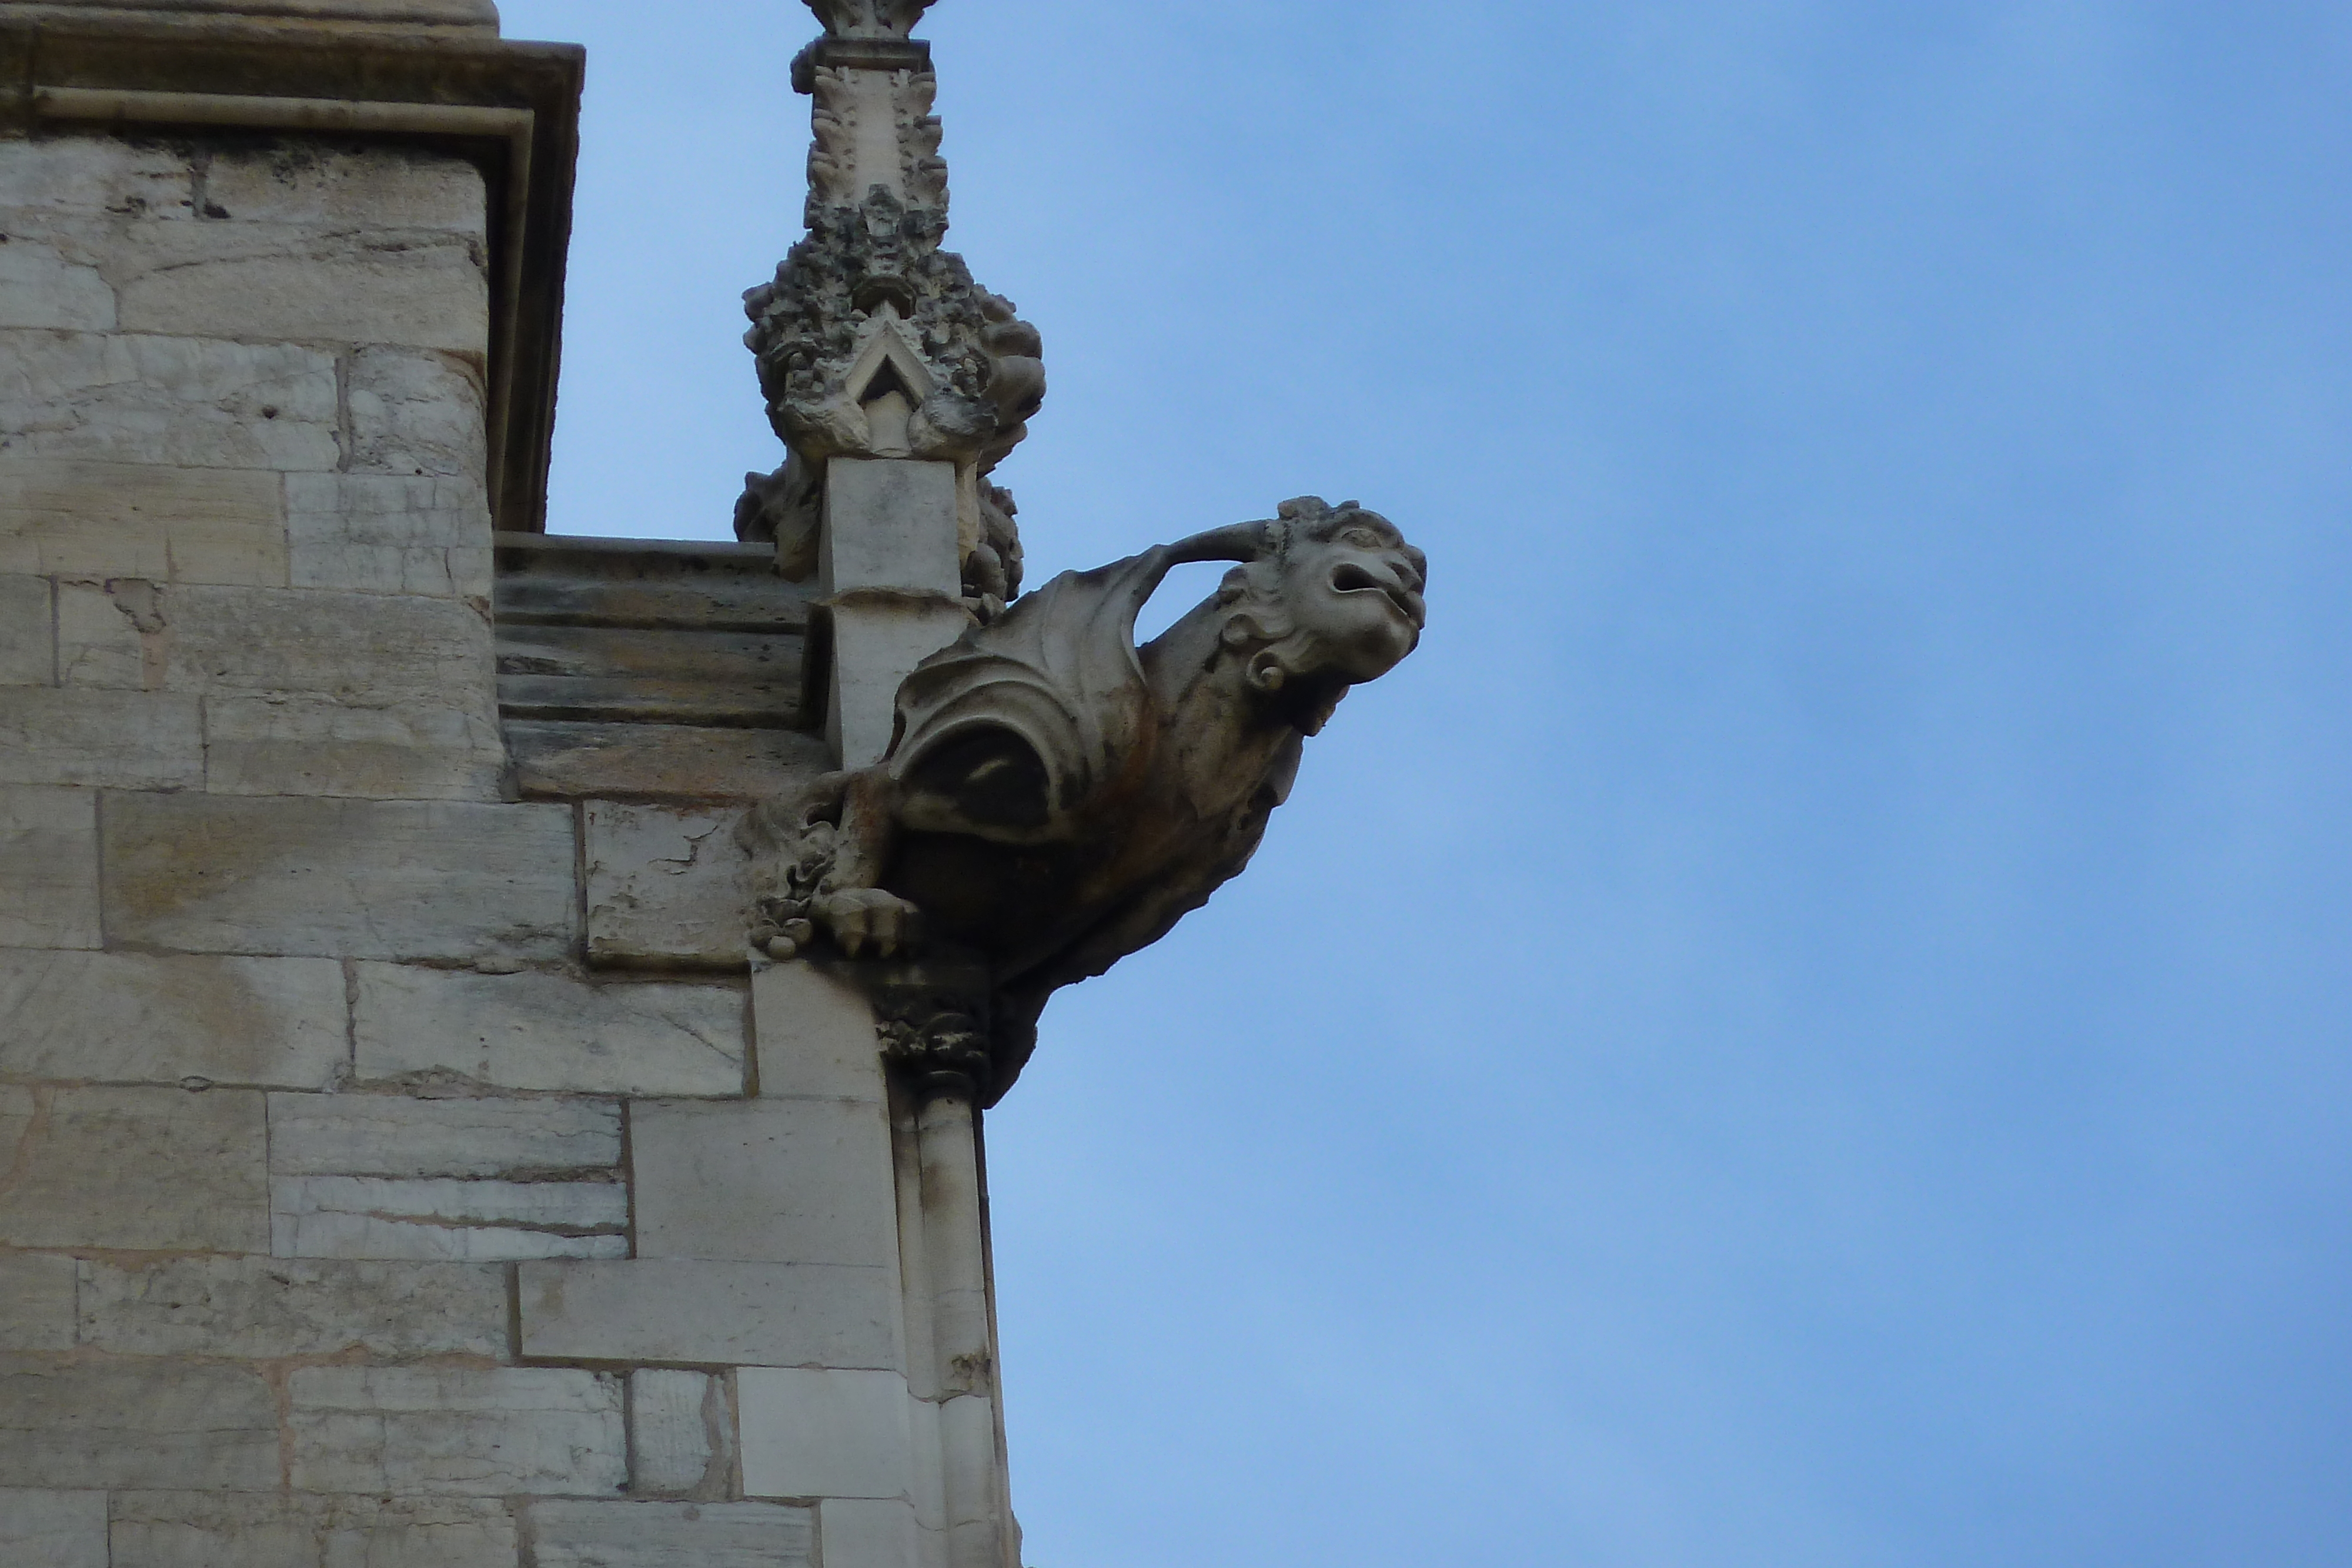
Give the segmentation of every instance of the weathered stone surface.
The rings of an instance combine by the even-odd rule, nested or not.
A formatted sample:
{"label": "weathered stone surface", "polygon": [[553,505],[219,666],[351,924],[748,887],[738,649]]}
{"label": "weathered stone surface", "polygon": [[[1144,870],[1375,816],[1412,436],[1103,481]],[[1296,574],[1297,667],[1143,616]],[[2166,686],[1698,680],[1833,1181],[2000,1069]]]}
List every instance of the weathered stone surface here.
{"label": "weathered stone surface", "polygon": [[504,1270],[497,1266],[294,1260],[255,1258],[182,1258],[134,1268],[91,1260],[79,1263],[79,1321],[81,1343],[122,1355],[225,1357],[258,1360],[335,1356],[354,1351],[392,1360],[448,1354],[507,1359],[508,1304]]}
{"label": "weathered stone surface", "polygon": [[727,986],[627,983],[595,985],[549,972],[491,976],[369,964],[359,966],[355,1030],[359,1076],[365,1082],[459,1079],[499,1088],[632,1095],[737,1096],[745,1092],[744,998]]}
{"label": "weathered stone surface", "polygon": [[858,988],[810,962],[761,963],[755,967],[753,977],[753,1030],[761,1094],[770,1098],[835,1098],[880,1104],[887,1099],[887,1081],[873,1007]]}
{"label": "weathered stone surface", "polygon": [[[486,194],[480,172],[467,161],[398,146],[336,147],[306,138],[290,138],[271,147],[244,148],[229,145],[215,149],[206,167],[206,198],[236,223],[254,221],[336,231],[362,228],[387,231],[433,230],[488,240]],[[461,0],[457,8],[490,11],[480,0]],[[404,9],[425,9],[414,0],[399,0]]]}
{"label": "weathered stone surface", "polygon": [[415,1180],[337,1176],[281,1177],[271,1184],[273,1251],[278,1257],[436,1260],[485,1262],[545,1259],[616,1259],[627,1255],[628,1193],[619,1183]]}
{"label": "weathered stone surface", "polygon": [[821,540],[820,581],[826,594],[866,589],[886,589],[958,600],[962,592],[955,464],[949,462],[835,458],[827,465],[824,505],[826,519]]}
{"label": "weathered stone surface", "polygon": [[345,984],[341,966],[330,960],[152,956],[115,953],[64,953],[0,950],[0,1079],[173,1084],[193,1078],[233,1087],[326,1088],[343,1072],[348,1061]]}
{"label": "weathered stone surface", "polygon": [[604,966],[664,965],[740,968],[748,963],[744,918],[751,901],[748,861],[733,836],[740,812],[685,810],[596,801],[584,810],[587,949],[592,962]]}
{"label": "weathered stone surface", "polygon": [[165,1487],[198,1490],[275,1490],[279,1470],[277,1404],[266,1381],[254,1372],[225,1365],[152,1362],[60,1364],[0,1356],[0,1475],[23,1487],[113,1488]]}
{"label": "weathered stone surface", "polygon": [[393,1095],[277,1095],[269,1098],[270,1166],[273,1176],[335,1175],[415,1177],[517,1177],[517,1173],[610,1172],[621,1156],[621,1119],[618,1105],[590,1102],[535,1100],[422,1100]]}
{"label": "weathered stone surface", "polygon": [[[76,1262],[66,1255],[0,1252],[0,1353],[58,1352],[71,1350],[75,1343]],[[0,1542],[5,1542],[5,1531],[0,1531]]]}
{"label": "weathered stone surface", "polygon": [[55,679],[53,584],[43,577],[0,575],[0,685],[50,686]]}
{"label": "weathered stone surface", "polygon": [[474,478],[296,474],[285,481],[292,585],[370,593],[481,599],[492,593],[491,526],[486,493]]}
{"label": "weathered stone surface", "polygon": [[348,706],[463,707],[485,716],[493,712],[495,683],[490,627],[478,609],[446,601],[302,590],[173,586],[152,607],[168,632],[161,671],[170,688],[226,695],[310,695],[332,697]]}
{"label": "weathered stone surface", "polygon": [[35,1491],[0,1490],[0,1562],[29,1568],[109,1568],[107,1498],[104,1492]]}
{"label": "weathered stone surface", "polygon": [[111,223],[126,217],[189,219],[193,215],[192,171],[187,156],[153,141],[139,143],[106,134],[69,134],[12,141],[0,163],[0,206],[61,215],[78,214]]}
{"label": "weathered stone surface", "polygon": [[171,586],[147,578],[110,578],[100,581],[63,580],[58,589],[57,664],[60,685],[79,690],[163,690],[169,678]]}
{"label": "weathered stone surface", "polygon": [[699,1494],[713,1497],[724,1495],[730,1478],[732,1459],[732,1415],[724,1381],[697,1371],[646,1370],[630,1375],[628,1384],[632,1494],[641,1496]]}
{"label": "weathered stone surface", "polygon": [[0,437],[14,459],[43,458],[200,467],[325,472],[339,466],[339,402],[334,358],[315,350],[286,344],[250,344],[178,337],[0,329]]}
{"label": "weathered stone surface", "polygon": [[0,233],[6,233],[8,243],[0,246],[0,328],[57,329],[73,330],[109,331],[117,326],[116,297],[98,267],[37,238],[12,231],[22,227],[10,214],[0,213]]}
{"label": "weathered stone surface", "polygon": [[891,1369],[902,1364],[897,1325],[899,1309],[897,1271],[887,1267],[657,1260],[526,1263],[520,1275],[523,1354],[539,1359],[625,1363],[671,1361],[707,1364],[773,1364]]}
{"label": "weathered stone surface", "polygon": [[206,789],[215,794],[335,796],[379,800],[501,800],[504,794],[505,758],[499,726],[484,708],[408,702],[345,703],[325,698],[214,696],[205,701]]}
{"label": "weathered stone surface", "polygon": [[12,1150],[15,1179],[0,1188],[0,1244],[22,1247],[266,1252],[269,1244],[263,1095],[229,1090],[193,1092],[176,1089],[96,1088],[37,1091],[0,1088],[0,1149]]}
{"label": "weathered stone surface", "polygon": [[112,1500],[112,1568],[515,1568],[519,1545],[516,1523],[503,1502],[446,1499],[130,1492]]}
{"label": "weathered stone surface", "polygon": [[[444,231],[404,231],[373,224],[362,229],[243,221],[126,225],[110,248],[103,267],[121,330],[184,333],[246,340],[391,344],[480,353],[489,334],[486,246],[479,238]],[[94,297],[86,307],[94,317],[106,315]],[[103,329],[114,323],[100,319],[87,324]]]}
{"label": "weathered stone surface", "polygon": [[498,16],[494,0],[63,0],[66,5],[95,3],[112,9],[208,12],[326,22],[426,26],[453,32],[497,31]]}
{"label": "weathered stone surface", "polygon": [[[0,946],[26,948],[91,949],[103,946],[97,895],[97,795],[86,789],[0,788]],[[0,1036],[0,1063],[12,1053],[13,1027]]]}
{"label": "weathered stone surface", "polygon": [[516,1369],[483,1371],[325,1367],[298,1370],[290,1380],[293,1486],[299,1491],[494,1497],[519,1494],[616,1495],[627,1479],[623,1386],[619,1378],[565,1370]]}
{"label": "weathered stone surface", "polygon": [[724,728],[624,722],[509,720],[505,727],[520,790],[526,797],[579,800],[620,796],[750,802],[778,793],[780,784],[829,771],[833,763],[821,737],[797,730]]}
{"label": "weathered stone surface", "polygon": [[110,800],[103,827],[107,927],[116,940],[195,952],[237,952],[373,958],[561,958],[571,949],[575,921],[572,813],[552,806],[137,795]]}
{"label": "weathered stone surface", "polygon": [[65,785],[133,790],[199,788],[203,780],[203,737],[198,701],[191,696],[163,693],[67,691],[31,687],[0,687],[0,784]]}
{"label": "weathered stone surface", "polygon": [[912,1485],[910,1400],[904,1379],[889,1372],[746,1368],[737,1374],[743,1489],[748,1496],[766,1498],[895,1499],[907,1497]]}
{"label": "weathered stone surface", "polygon": [[351,356],[347,379],[352,443],[351,472],[422,476],[476,476],[486,471],[487,440],[482,413],[484,390],[479,365],[457,355],[394,348],[369,348]]}
{"label": "weathered stone surface", "polygon": [[415,1100],[398,1095],[273,1095],[270,1105],[274,1250],[281,1257],[440,1259],[478,1261],[621,1256],[626,1251],[627,1191],[616,1180],[623,1143],[617,1105],[570,1101]]}
{"label": "weathered stone surface", "polygon": [[667,628],[692,631],[762,628],[801,632],[809,626],[812,587],[781,577],[773,544],[669,539],[633,539],[503,532],[495,539],[500,556],[496,594],[499,613],[521,624]]}
{"label": "weathered stone surface", "polygon": [[898,1568],[927,1560],[914,1510],[905,1501],[827,1499],[819,1507],[824,1568]]}
{"label": "weathered stone surface", "polygon": [[64,582],[59,585],[57,610],[57,666],[60,684],[70,689],[160,690],[165,684],[168,628],[165,614],[169,588],[144,579],[110,579],[103,583]]}
{"label": "weathered stone surface", "polygon": [[877,763],[891,744],[897,695],[906,675],[925,658],[950,644],[971,625],[968,614],[950,600],[865,600],[835,607],[831,615],[834,686],[827,711],[826,733],[845,768],[858,768]]}
{"label": "weathered stone surface", "polygon": [[639,1258],[890,1266],[898,1256],[896,1188],[887,1116],[879,1105],[830,1101],[760,1101],[745,1103],[643,1103],[631,1112],[631,1155],[635,1182]]}
{"label": "weathered stone surface", "polygon": [[815,1561],[812,1510],[753,1503],[711,1504],[646,1502],[609,1503],[537,1501],[529,1505],[537,1568],[805,1568]]}
{"label": "weathered stone surface", "polygon": [[289,580],[287,531],[280,477],[274,473],[223,467],[159,465],[152,463],[27,459],[14,453],[0,466],[0,570],[90,579],[133,578],[157,582],[281,587]]}

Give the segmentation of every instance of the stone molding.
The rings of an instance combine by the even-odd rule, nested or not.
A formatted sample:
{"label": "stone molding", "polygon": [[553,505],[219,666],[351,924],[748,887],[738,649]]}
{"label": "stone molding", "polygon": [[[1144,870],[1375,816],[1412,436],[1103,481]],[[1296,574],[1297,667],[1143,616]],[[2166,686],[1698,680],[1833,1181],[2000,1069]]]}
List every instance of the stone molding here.
{"label": "stone molding", "polygon": [[173,16],[239,20],[259,18],[315,26],[445,30],[496,34],[499,16],[493,0],[36,0],[32,3],[0,4],[0,14],[68,16],[130,13],[144,17]]}
{"label": "stone molding", "polygon": [[[108,7],[0,5],[0,137],[24,137],[70,130],[248,131],[399,140],[458,152],[477,162],[490,187],[491,297],[488,478],[498,528],[510,531],[543,530],[584,55],[577,46],[500,41],[490,31],[495,9],[468,0],[383,0],[313,4],[279,0],[266,16]],[[472,16],[467,26],[328,29],[298,19],[362,15],[404,23],[430,20],[423,13]]]}

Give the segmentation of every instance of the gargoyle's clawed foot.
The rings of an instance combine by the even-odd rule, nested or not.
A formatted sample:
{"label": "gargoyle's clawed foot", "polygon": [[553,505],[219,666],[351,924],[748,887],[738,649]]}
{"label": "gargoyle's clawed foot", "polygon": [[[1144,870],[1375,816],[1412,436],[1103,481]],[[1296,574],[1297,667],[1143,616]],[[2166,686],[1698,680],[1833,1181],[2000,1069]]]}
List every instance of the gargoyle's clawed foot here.
{"label": "gargoyle's clawed foot", "polygon": [[841,889],[821,895],[814,908],[819,922],[830,931],[845,954],[855,959],[870,946],[877,957],[892,957],[919,938],[919,911],[908,902],[881,889]]}

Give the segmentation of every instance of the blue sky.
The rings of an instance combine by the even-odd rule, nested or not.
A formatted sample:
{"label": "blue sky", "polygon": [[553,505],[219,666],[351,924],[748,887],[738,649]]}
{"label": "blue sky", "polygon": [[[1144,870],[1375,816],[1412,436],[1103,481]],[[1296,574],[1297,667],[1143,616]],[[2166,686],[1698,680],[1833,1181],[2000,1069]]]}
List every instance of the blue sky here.
{"label": "blue sky", "polygon": [[[1343,706],[1252,870],[1160,946],[1055,1001],[1036,1063],[989,1128],[1015,1495],[1035,1568],[1423,1568],[1433,1563],[1676,1568],[2341,1568],[2352,1548],[2352,10],[2340,4],[1729,0],[943,0],[931,16],[957,207],[951,245],[1045,331],[1053,393],[1006,468],[1037,579],[1318,492],[1383,508],[1432,556],[1432,628],[1420,654]],[[552,517],[558,532],[721,536],[743,471],[773,464],[736,302],[796,237],[806,119],[783,68],[814,25],[786,1],[503,0],[507,31],[592,47]]]}

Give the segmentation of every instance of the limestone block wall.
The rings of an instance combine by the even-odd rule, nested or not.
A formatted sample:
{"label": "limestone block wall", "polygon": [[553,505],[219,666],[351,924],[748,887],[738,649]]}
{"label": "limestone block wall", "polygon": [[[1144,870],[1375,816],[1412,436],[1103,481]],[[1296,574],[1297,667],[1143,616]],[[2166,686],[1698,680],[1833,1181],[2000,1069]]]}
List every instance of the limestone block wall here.
{"label": "limestone block wall", "polygon": [[724,836],[725,817],[681,805],[515,800],[496,708],[482,406],[488,331],[484,182],[465,160],[395,144],[71,135],[0,141],[0,1563],[72,1568],[728,1568],[822,1562],[828,1568],[1003,1561],[1001,1484],[962,1481],[943,1450],[999,1454],[976,1190],[926,1167],[919,1111],[893,1102],[862,1005],[804,965],[751,978],[723,929],[740,893],[725,869],[681,880],[677,845]]}

